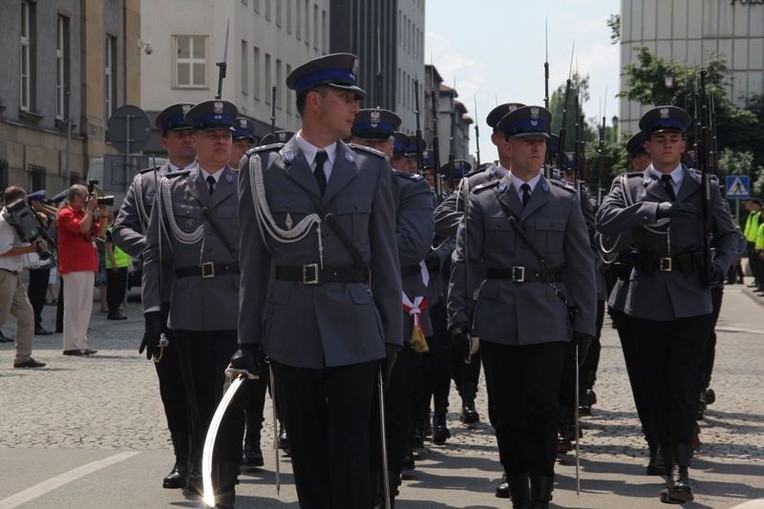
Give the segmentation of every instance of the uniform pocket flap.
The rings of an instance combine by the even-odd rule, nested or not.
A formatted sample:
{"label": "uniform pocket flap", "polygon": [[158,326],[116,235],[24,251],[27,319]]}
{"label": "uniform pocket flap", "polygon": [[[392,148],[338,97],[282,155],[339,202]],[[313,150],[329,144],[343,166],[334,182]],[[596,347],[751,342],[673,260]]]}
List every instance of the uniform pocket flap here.
{"label": "uniform pocket flap", "polygon": [[301,196],[293,194],[288,195],[274,195],[269,198],[269,203],[270,209],[274,212],[292,212],[306,214],[316,212],[315,207],[307,196]]}
{"label": "uniform pocket flap", "polygon": [[564,231],[565,227],[565,221],[560,219],[552,218],[538,218],[535,222],[535,229],[539,230],[550,231]]}
{"label": "uniform pocket flap", "polygon": [[335,210],[337,214],[366,213],[371,213],[371,200],[360,197],[339,197],[335,202]]}
{"label": "uniform pocket flap", "polygon": [[510,230],[511,226],[505,216],[494,216],[485,218],[485,226],[486,230]]}

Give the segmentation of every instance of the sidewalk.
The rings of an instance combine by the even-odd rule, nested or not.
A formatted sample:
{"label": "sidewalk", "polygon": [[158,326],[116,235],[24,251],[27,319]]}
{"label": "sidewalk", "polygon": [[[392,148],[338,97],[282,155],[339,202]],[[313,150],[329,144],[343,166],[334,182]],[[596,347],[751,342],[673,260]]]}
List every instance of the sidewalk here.
{"label": "sidewalk", "polygon": [[[61,356],[61,334],[36,337],[34,357],[49,364],[41,370],[12,369],[13,343],[0,344],[0,500],[0,508],[54,508],[201,507],[199,502],[186,500],[179,491],[161,489],[161,480],[173,463],[153,365],[136,352],[144,329],[138,302],[128,304],[128,320],[113,323],[96,311],[93,316],[89,337],[90,347],[99,351],[91,358]],[[744,293],[742,285],[727,286],[719,325],[716,363],[712,385],[718,397],[700,424],[702,445],[693,462],[691,473],[696,501],[685,504],[684,508],[728,509],[747,502],[746,509],[764,506],[763,502],[749,502],[764,497],[764,313],[758,302]],[[596,390],[599,401],[592,417],[585,418],[580,461],[581,495],[575,494],[575,462],[572,453],[559,458],[552,508],[665,508],[658,500],[662,479],[644,475],[646,450],[636,417],[617,336],[606,321]],[[397,508],[509,508],[511,501],[494,498],[493,491],[501,473],[494,437],[486,422],[469,429],[458,421],[459,399],[453,390],[449,422],[453,437],[443,447],[427,442],[415,469],[403,484]],[[237,508],[298,508],[289,459],[281,457],[281,496],[276,496],[270,399],[267,403],[263,442],[266,465],[257,475],[243,475],[237,490]],[[52,331],[55,307],[45,306],[44,326]],[[487,420],[485,391],[481,388],[477,404],[483,419]],[[7,324],[3,330],[12,335],[13,328]]]}

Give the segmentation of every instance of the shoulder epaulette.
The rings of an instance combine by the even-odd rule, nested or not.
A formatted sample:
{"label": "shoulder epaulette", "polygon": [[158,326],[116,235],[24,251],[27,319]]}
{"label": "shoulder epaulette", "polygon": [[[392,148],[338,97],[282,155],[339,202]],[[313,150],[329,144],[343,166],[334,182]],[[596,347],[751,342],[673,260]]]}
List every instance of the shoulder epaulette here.
{"label": "shoulder epaulette", "polygon": [[[701,170],[695,168],[688,168],[688,171],[695,176],[702,179],[703,173]],[[715,174],[709,172],[710,178],[713,181],[718,181],[718,176]]]}
{"label": "shoulder epaulette", "polygon": [[149,173],[151,172],[160,170],[161,166],[157,165],[159,166],[156,166],[144,169],[137,172],[137,174],[142,174]]}
{"label": "shoulder epaulette", "polygon": [[393,172],[397,177],[414,181],[419,181],[425,178],[418,174],[399,171],[394,169]]}
{"label": "shoulder epaulette", "polygon": [[486,182],[479,185],[475,187],[471,190],[472,193],[476,193],[481,191],[495,186],[499,184],[501,182],[498,180],[491,180],[493,181]]}
{"label": "shoulder epaulette", "polygon": [[554,179],[547,179],[547,181],[559,188],[564,190],[570,193],[575,194],[577,193],[577,189],[567,186],[564,182]]}
{"label": "shoulder epaulette", "polygon": [[488,171],[488,169],[492,167],[493,166],[481,166],[472,170],[464,175],[464,178],[468,178],[481,173]]}
{"label": "shoulder epaulette", "polygon": [[381,158],[385,158],[385,154],[373,148],[358,144],[351,143],[346,146],[354,150],[366,152]]}
{"label": "shoulder epaulette", "polygon": [[181,176],[187,175],[191,173],[191,169],[183,169],[185,170],[180,170],[172,172],[167,173],[165,176],[167,178],[175,178]]}
{"label": "shoulder epaulette", "polygon": [[627,178],[642,177],[644,177],[644,173],[640,172],[629,172],[621,174]]}
{"label": "shoulder epaulette", "polygon": [[246,154],[251,154],[256,152],[260,152],[270,150],[279,149],[285,145],[285,143],[280,142],[276,143],[265,145],[254,147],[248,150]]}

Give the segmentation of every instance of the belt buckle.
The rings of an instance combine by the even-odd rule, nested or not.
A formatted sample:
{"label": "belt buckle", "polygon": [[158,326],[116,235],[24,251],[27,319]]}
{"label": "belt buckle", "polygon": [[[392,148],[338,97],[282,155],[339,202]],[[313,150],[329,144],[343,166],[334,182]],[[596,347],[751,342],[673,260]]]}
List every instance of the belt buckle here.
{"label": "belt buckle", "polygon": [[663,272],[668,272],[672,271],[672,258],[670,257],[660,257],[659,262],[659,270]]}
{"label": "belt buckle", "polygon": [[317,262],[310,264],[304,264],[302,267],[302,283],[306,285],[314,285],[319,284],[319,271]]}
{"label": "belt buckle", "polygon": [[211,278],[215,278],[215,273],[214,262],[205,262],[200,265],[201,271],[201,277],[204,279]]}
{"label": "belt buckle", "polygon": [[511,269],[512,282],[521,283],[525,282],[525,266],[513,266]]}

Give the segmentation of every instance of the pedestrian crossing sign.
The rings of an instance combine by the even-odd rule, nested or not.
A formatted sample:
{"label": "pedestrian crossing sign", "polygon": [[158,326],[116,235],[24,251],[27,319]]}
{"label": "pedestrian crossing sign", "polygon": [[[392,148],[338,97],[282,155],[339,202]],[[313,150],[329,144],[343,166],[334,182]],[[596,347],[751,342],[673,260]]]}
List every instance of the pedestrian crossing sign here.
{"label": "pedestrian crossing sign", "polygon": [[730,175],[726,177],[725,185],[726,193],[726,197],[730,199],[748,198],[750,195],[749,188],[750,190],[750,177],[746,175]]}

